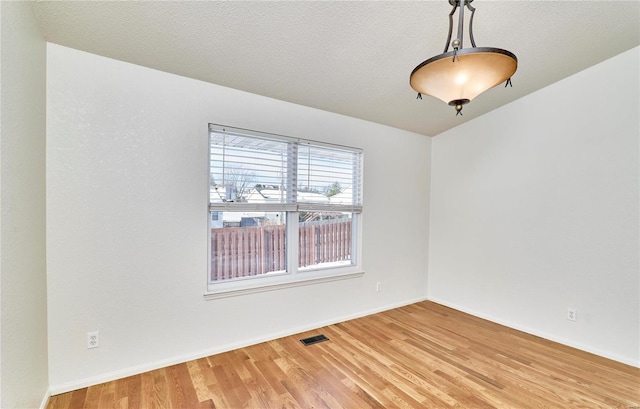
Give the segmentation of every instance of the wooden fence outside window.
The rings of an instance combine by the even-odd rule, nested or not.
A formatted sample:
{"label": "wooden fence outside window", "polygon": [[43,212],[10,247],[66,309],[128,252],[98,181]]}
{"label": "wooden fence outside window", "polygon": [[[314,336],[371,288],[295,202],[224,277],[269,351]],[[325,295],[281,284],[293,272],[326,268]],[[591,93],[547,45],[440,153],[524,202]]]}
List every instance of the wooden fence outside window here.
{"label": "wooden fence outside window", "polygon": [[[211,281],[217,281],[245,277],[255,276],[286,269],[286,230],[284,224],[275,226],[241,227],[211,229]],[[351,256],[351,220],[327,220],[303,223],[299,226],[299,257],[298,262],[300,268],[326,263],[350,260]]]}

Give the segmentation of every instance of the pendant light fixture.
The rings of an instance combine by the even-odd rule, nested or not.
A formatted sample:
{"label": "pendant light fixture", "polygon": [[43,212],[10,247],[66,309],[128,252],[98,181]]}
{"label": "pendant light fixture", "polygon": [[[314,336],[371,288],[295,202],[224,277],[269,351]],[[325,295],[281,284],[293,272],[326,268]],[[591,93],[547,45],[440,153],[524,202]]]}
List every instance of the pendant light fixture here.
{"label": "pendant light fixture", "polygon": [[[462,115],[461,111],[464,105],[483,92],[505,81],[505,87],[511,83],[511,78],[517,68],[517,57],[509,51],[503,49],[488,47],[476,47],[472,29],[475,8],[470,3],[474,0],[447,0],[453,8],[449,15],[449,32],[443,53],[428,59],[417,66],[410,75],[410,86],[418,92],[418,98],[422,100],[422,95],[429,95],[437,98],[456,108],[456,115]],[[471,11],[469,22],[469,36],[472,48],[463,48],[464,7]],[[451,41],[453,25],[453,15],[459,8],[457,38]],[[450,40],[453,51],[449,51]]]}

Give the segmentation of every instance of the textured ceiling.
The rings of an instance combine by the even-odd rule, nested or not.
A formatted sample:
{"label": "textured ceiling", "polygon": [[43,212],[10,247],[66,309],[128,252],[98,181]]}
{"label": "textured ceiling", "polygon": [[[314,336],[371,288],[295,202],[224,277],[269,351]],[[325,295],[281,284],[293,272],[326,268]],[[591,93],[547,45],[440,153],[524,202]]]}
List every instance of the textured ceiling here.
{"label": "textured ceiling", "polygon": [[511,88],[497,87],[481,95],[463,109],[464,117],[456,117],[454,109],[430,96],[418,101],[409,84],[409,75],[412,69],[424,60],[443,51],[448,27],[448,0],[399,2],[295,1],[220,2],[216,1],[137,1],[133,2],[95,1],[36,1],[32,7],[47,41],[105,56],[257,94],[367,120],[431,136],[485,113],[640,44],[640,1],[475,1],[474,35],[477,45],[504,48],[516,54],[520,63]]}

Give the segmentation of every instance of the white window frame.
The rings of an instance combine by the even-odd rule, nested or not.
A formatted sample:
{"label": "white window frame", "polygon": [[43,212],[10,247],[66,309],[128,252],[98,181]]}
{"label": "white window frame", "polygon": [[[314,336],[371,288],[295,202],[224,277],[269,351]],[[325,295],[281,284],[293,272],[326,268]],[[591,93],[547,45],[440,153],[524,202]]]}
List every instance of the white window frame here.
{"label": "white window frame", "polygon": [[[205,300],[214,299],[331,281],[355,278],[363,275],[362,262],[362,188],[363,154],[361,149],[277,135],[209,123],[209,140],[213,132],[231,132],[245,136],[278,140],[297,145],[309,145],[358,153],[360,159],[356,173],[358,179],[353,181],[355,191],[354,205],[333,205],[290,202],[278,204],[272,203],[265,204],[237,203],[213,203],[209,198],[208,215],[207,289],[204,294]],[[255,276],[227,281],[211,281],[211,236],[212,212],[235,211],[249,211],[247,210],[286,211],[286,249],[287,267],[286,272],[274,274]],[[298,211],[319,211],[317,210],[351,212],[352,245],[350,265],[340,266],[321,266],[310,268],[298,269],[299,234]],[[211,140],[207,152],[208,173],[210,170]],[[297,156],[297,147],[292,150]]]}

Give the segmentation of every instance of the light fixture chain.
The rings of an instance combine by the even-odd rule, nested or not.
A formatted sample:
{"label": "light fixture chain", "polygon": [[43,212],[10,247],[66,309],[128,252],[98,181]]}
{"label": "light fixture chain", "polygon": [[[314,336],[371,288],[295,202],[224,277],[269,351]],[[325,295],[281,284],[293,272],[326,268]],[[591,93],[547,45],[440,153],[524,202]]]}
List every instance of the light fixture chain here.
{"label": "light fixture chain", "polygon": [[456,1],[450,13],[449,14],[449,26],[448,37],[446,41],[445,46],[443,53],[447,52],[449,48],[452,34],[453,24],[453,15],[455,12],[458,6],[458,2]]}
{"label": "light fixture chain", "polygon": [[466,2],[467,7],[471,12],[471,14],[469,22],[469,35],[472,46],[473,47],[475,48],[476,46],[473,34],[473,22],[474,14],[476,10],[472,5],[471,7],[471,3],[469,0],[465,0]]}
{"label": "light fixture chain", "polygon": [[[458,35],[459,44],[458,46],[461,50],[463,47],[463,36],[464,16],[464,6],[461,6],[459,12]],[[468,0],[461,0],[463,1],[468,2]]]}

